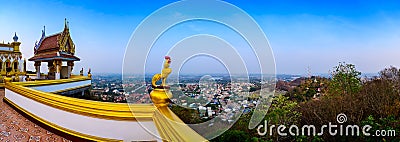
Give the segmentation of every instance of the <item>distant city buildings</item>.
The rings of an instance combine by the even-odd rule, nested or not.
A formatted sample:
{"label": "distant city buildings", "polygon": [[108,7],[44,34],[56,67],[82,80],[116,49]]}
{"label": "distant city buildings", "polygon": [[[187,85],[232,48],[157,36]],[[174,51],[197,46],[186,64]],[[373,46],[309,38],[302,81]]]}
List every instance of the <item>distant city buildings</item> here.
{"label": "distant city buildings", "polygon": [[[272,82],[260,82],[260,78],[252,77],[249,82],[239,81],[232,83],[228,79],[228,77],[221,77],[209,78],[213,81],[207,82],[199,83],[200,76],[183,76],[181,80],[183,83],[171,86],[171,90],[174,97],[172,101],[184,107],[197,110],[201,118],[206,119],[210,119],[215,117],[219,117],[224,121],[231,122],[235,116],[234,114],[239,111],[248,112],[256,106],[259,97],[251,97],[258,93],[262,85],[266,85]],[[90,97],[99,101],[116,102],[125,103],[123,102],[134,103],[151,103],[151,100],[149,96],[150,82],[143,82],[143,78],[130,77],[123,81],[121,75],[115,75],[112,74],[108,75],[96,75],[91,78],[93,82]],[[249,91],[250,97],[245,97]]]}

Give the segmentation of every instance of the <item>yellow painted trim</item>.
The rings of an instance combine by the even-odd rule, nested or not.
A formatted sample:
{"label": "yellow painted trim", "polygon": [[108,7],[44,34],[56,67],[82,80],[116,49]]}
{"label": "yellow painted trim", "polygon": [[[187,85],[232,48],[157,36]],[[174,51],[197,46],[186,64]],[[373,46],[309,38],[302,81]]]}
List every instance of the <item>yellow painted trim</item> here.
{"label": "yellow painted trim", "polygon": [[75,136],[81,138],[93,141],[106,141],[110,142],[112,141],[119,142],[123,140],[110,139],[108,138],[103,138],[89,135],[78,132],[64,128],[52,123],[45,120],[37,116],[22,108],[16,104],[14,103],[10,100],[6,98],[4,98],[4,100],[22,112],[26,114],[36,120],[50,127],[67,134]]}
{"label": "yellow painted trim", "polygon": [[92,85],[90,84],[86,85],[83,85],[79,86],[66,89],[58,90],[59,91],[50,92],[56,94],[69,91],[78,89],[86,87],[90,87]]}
{"label": "yellow painted trim", "polygon": [[167,107],[160,107],[155,112],[155,116],[154,114],[153,120],[156,125],[157,128],[160,135],[164,141],[193,141],[204,142],[208,141],[188,126],[177,116]]}
{"label": "yellow painted trim", "polygon": [[71,75],[70,77],[71,79],[74,78],[78,78],[83,76],[80,75]]}
{"label": "yellow painted trim", "polygon": [[116,103],[102,102],[80,99],[63,96],[51,93],[44,92],[33,89],[27,87],[16,85],[12,83],[7,83],[6,88],[20,95],[49,106],[62,110],[73,113],[96,118],[112,120],[135,121],[137,119],[151,121],[155,110],[155,107],[151,104],[136,104]]}

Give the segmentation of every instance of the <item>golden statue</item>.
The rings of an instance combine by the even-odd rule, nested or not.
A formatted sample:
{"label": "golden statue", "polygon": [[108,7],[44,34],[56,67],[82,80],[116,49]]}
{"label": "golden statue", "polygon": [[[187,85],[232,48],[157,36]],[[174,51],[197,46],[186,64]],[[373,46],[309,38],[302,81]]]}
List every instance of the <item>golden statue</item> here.
{"label": "golden statue", "polygon": [[[169,68],[171,62],[171,58],[169,56],[165,56],[165,59],[162,71],[161,70],[161,74],[155,74],[152,79],[152,87],[155,88],[162,88],[167,87],[166,80],[170,73],[171,73],[172,70],[173,69]],[[156,85],[156,82],[162,79],[162,81],[161,86]]]}
{"label": "golden statue", "polygon": [[[152,86],[154,89],[150,92],[150,96],[153,102],[157,108],[161,111],[167,111],[166,108],[170,101],[170,98],[172,98],[172,94],[169,90],[169,88],[166,84],[166,80],[169,74],[170,74],[172,70],[173,69],[169,68],[171,61],[170,57],[169,56],[165,56],[164,67],[162,70],[161,74],[155,74],[152,79]],[[162,79],[162,81],[161,85],[156,85],[156,82]]]}

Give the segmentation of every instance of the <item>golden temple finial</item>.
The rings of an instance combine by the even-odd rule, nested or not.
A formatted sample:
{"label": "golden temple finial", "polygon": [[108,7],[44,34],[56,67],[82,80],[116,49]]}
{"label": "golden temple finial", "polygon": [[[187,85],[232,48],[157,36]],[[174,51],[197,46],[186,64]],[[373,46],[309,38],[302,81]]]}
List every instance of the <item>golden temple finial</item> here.
{"label": "golden temple finial", "polygon": [[45,37],[45,24],[43,27],[42,34],[42,38]]}
{"label": "golden temple finial", "polygon": [[18,41],[18,36],[16,35],[16,31],[15,34],[13,38],[13,41],[16,42]]}
{"label": "golden temple finial", "polygon": [[[152,87],[155,88],[162,88],[167,87],[166,80],[169,75],[172,71],[171,67],[170,69],[169,67],[171,62],[171,58],[169,56],[165,56],[165,59],[162,71],[161,70],[161,74],[155,74],[152,79]],[[161,85],[157,85],[156,82],[160,80],[162,80],[162,81]]]}
{"label": "golden temple finial", "polygon": [[68,27],[68,22],[66,17],[65,19],[65,29],[69,28]]}

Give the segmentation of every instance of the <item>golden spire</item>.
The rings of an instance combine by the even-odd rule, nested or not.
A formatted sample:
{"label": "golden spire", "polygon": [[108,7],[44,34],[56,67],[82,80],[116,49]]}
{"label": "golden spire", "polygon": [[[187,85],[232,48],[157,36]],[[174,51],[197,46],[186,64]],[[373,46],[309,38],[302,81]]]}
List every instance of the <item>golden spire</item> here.
{"label": "golden spire", "polygon": [[65,20],[65,29],[68,29],[68,22],[66,17]]}

